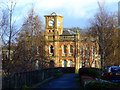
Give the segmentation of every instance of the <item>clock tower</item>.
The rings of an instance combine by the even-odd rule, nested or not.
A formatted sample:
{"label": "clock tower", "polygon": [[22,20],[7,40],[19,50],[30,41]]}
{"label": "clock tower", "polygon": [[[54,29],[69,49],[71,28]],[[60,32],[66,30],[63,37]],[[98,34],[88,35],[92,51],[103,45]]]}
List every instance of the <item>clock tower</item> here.
{"label": "clock tower", "polygon": [[43,16],[45,17],[45,35],[44,33],[45,37],[46,42],[47,40],[46,49],[46,53],[47,51],[46,55],[50,57],[51,57],[52,60],[54,60],[56,68],[57,67],[59,66],[59,47],[58,49],[59,45],[59,41],[58,43],[60,36],[61,34],[62,36],[63,30],[63,16],[59,15],[57,15],[54,11],[51,15],[47,15]]}
{"label": "clock tower", "polygon": [[45,28],[45,34],[56,34],[61,35],[63,31],[63,16],[59,15],[58,15],[54,12],[50,15],[46,15],[44,16],[45,18],[45,22],[46,20],[45,25],[46,23]]}

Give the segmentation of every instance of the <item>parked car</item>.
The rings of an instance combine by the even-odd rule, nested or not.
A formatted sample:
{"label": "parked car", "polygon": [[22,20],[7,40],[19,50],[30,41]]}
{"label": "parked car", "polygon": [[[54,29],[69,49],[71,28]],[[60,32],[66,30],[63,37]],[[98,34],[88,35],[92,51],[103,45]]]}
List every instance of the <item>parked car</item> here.
{"label": "parked car", "polygon": [[107,70],[111,67],[109,66],[107,66],[103,69],[106,70]]}
{"label": "parked car", "polygon": [[111,66],[110,68],[109,66],[108,73],[109,77],[110,75],[111,80],[116,82],[120,82],[120,67],[116,66]]}

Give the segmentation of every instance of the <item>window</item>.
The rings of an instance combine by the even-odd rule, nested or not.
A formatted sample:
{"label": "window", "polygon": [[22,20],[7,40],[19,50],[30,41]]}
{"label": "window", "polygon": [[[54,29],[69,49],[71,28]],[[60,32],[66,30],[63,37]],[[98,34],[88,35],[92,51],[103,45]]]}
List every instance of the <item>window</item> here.
{"label": "window", "polygon": [[82,47],[80,47],[80,55],[82,55],[83,51]]}
{"label": "window", "polygon": [[82,67],[85,67],[85,61],[82,62]]}
{"label": "window", "polygon": [[51,44],[50,49],[50,53],[53,53],[53,46]]}
{"label": "window", "polygon": [[95,55],[97,55],[97,46],[95,46],[95,50],[93,51],[95,51]]}
{"label": "window", "polygon": [[37,48],[37,54],[41,54],[41,47],[39,45]]}
{"label": "window", "polygon": [[69,65],[70,63],[70,67],[74,66],[73,65],[73,63],[71,59]]}
{"label": "window", "polygon": [[55,38],[55,36],[53,36],[53,41]]}
{"label": "window", "polygon": [[40,65],[40,61],[38,60],[36,60],[35,65],[36,69],[39,69]]}
{"label": "window", "polygon": [[67,61],[65,60],[61,61],[63,62],[63,67],[67,67]]}
{"label": "window", "polygon": [[68,46],[64,45],[64,52],[66,55],[66,51],[67,47]]}
{"label": "window", "polygon": [[70,45],[70,53],[73,53],[73,47],[74,46]]}

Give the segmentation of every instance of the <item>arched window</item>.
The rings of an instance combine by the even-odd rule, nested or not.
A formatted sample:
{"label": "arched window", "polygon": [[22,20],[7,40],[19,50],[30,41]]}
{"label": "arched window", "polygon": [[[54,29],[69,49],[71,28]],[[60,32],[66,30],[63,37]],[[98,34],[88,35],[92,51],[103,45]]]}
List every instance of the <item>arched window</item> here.
{"label": "arched window", "polygon": [[37,61],[36,59],[35,64],[36,69],[39,69],[40,65],[40,61],[38,59]]}
{"label": "arched window", "polygon": [[69,66],[72,67],[73,67],[73,61],[71,59],[69,62]]}
{"label": "arched window", "polygon": [[74,46],[70,45],[70,53],[73,53],[73,47]]}
{"label": "arched window", "polygon": [[66,51],[67,47],[68,46],[64,45],[64,52],[66,55]]}
{"label": "arched window", "polygon": [[51,44],[50,49],[50,53],[53,53],[53,46]]}
{"label": "arched window", "polygon": [[61,61],[63,62],[63,67],[67,67],[67,61],[65,60]]}

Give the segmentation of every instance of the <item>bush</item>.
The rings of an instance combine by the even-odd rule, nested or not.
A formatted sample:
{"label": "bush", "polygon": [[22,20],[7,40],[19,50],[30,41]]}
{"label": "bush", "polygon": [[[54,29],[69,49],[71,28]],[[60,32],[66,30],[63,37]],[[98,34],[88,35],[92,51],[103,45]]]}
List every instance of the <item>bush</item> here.
{"label": "bush", "polygon": [[29,90],[29,87],[26,85],[25,84],[22,88],[22,90]]}
{"label": "bush", "polygon": [[75,67],[62,67],[62,73],[75,73]]}
{"label": "bush", "polygon": [[98,68],[80,68],[79,71],[79,76],[84,75],[88,75],[89,76],[98,78],[101,77],[102,73],[102,70]]}
{"label": "bush", "polygon": [[119,86],[119,85],[111,82],[107,82],[99,81],[91,81],[85,84],[85,90],[118,90]]}
{"label": "bush", "polygon": [[53,73],[54,77],[57,77],[55,78],[60,77],[58,70],[54,70]]}
{"label": "bush", "polygon": [[78,74],[79,72],[79,70],[77,69],[75,69],[75,73]]}

